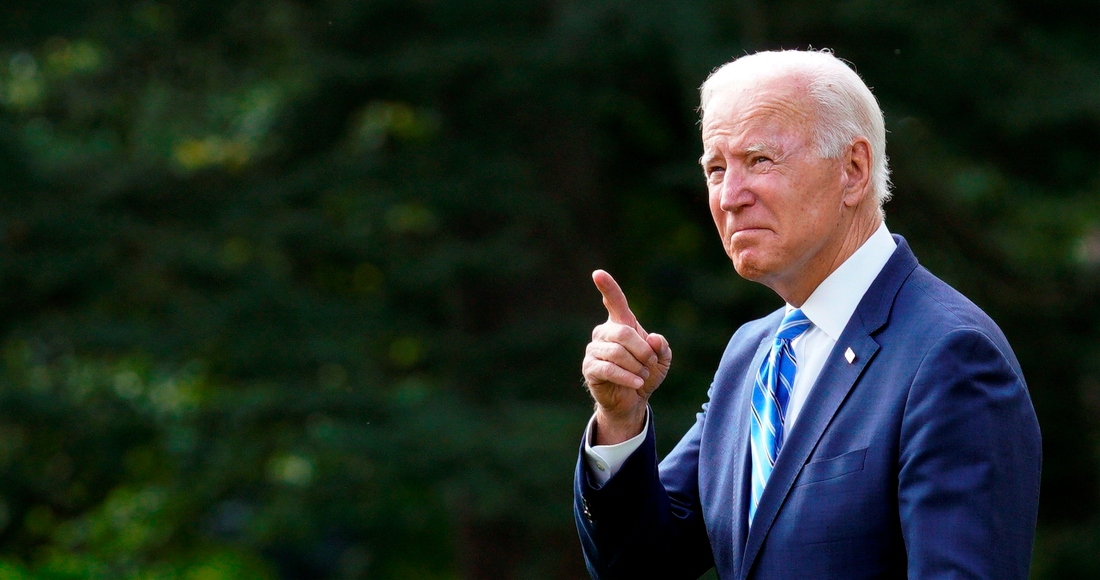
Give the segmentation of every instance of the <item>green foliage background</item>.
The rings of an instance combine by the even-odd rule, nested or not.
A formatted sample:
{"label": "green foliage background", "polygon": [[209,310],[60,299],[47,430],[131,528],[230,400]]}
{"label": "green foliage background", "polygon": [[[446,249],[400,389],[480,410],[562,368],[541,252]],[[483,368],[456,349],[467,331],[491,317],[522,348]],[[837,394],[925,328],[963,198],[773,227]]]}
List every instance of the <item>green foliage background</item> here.
{"label": "green foliage background", "polygon": [[654,400],[665,451],[691,421],[727,337],[740,324],[780,305],[767,289],[737,279],[714,236],[697,161],[696,88],[714,66],[762,48],[829,47],[856,65],[885,108],[897,198],[887,206],[888,225],[907,237],[924,264],[974,299],[1002,325],[1021,358],[1043,429],[1045,464],[1034,578],[1100,578],[1100,11],[1097,2],[1079,0],[779,1],[318,0],[139,2],[57,0],[0,6],[0,578],[576,578],[584,574],[570,512],[572,466],[590,404],[578,378],[583,346],[603,310],[587,273],[602,266],[619,277],[645,325],[669,336],[677,357],[673,372]]}

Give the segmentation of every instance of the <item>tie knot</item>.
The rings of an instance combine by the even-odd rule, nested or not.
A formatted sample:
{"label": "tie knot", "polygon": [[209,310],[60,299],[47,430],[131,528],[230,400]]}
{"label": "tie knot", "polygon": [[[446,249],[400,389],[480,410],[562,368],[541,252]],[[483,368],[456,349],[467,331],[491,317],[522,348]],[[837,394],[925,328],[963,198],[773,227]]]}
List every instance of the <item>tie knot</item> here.
{"label": "tie knot", "polygon": [[792,340],[808,330],[812,323],[809,320],[799,308],[788,312],[781,323],[776,335],[776,340]]}

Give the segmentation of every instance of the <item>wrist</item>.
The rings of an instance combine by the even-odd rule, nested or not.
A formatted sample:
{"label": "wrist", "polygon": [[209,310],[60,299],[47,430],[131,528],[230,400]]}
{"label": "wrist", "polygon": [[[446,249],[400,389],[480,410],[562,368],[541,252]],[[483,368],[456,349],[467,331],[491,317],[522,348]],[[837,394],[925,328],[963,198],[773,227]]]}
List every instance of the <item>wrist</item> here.
{"label": "wrist", "polygon": [[640,434],[645,427],[646,421],[647,409],[644,405],[638,408],[622,413],[611,413],[598,405],[595,414],[595,431],[593,439],[595,445],[615,445],[631,439]]}

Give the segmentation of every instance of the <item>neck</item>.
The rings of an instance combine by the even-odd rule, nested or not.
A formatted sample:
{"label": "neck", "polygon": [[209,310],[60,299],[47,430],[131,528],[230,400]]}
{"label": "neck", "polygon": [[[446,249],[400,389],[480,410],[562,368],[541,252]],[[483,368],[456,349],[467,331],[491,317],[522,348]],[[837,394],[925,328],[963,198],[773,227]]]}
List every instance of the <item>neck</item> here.
{"label": "neck", "polygon": [[875,212],[862,219],[854,220],[843,236],[829,248],[818,254],[812,262],[805,264],[793,280],[767,285],[788,303],[799,309],[821,283],[847,260],[875,233],[882,223],[881,217]]}

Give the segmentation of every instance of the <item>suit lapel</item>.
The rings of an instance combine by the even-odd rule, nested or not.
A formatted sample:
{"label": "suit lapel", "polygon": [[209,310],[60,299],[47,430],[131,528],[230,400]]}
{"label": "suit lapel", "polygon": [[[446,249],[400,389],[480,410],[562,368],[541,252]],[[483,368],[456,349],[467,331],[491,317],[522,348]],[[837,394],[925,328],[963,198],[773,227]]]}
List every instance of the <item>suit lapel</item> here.
{"label": "suit lapel", "polygon": [[[870,336],[885,324],[895,297],[902,284],[918,263],[903,238],[894,236],[899,246],[865,295],[829,356],[802,409],[801,413],[781,451],[762,496],[752,525],[747,532],[744,554],[737,578],[747,578],[767,536],[795,480],[830,423],[857,381],[881,346]],[[845,354],[849,347],[856,356],[850,363]],[[742,494],[739,504],[749,502],[747,492]],[[743,523],[747,516],[747,509],[740,517]],[[749,440],[746,428],[743,441]],[[750,475],[746,470],[745,482]]]}

